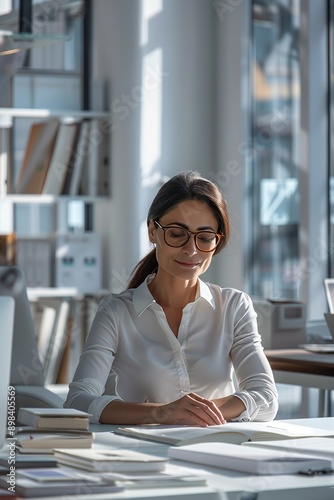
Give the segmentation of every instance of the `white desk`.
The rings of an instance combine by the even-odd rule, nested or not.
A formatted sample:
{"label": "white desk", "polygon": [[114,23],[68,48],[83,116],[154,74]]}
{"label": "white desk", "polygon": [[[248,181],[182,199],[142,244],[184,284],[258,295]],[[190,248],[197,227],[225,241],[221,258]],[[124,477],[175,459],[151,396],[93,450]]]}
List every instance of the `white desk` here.
{"label": "white desk", "polygon": [[[172,463],[187,467],[201,476],[206,476],[208,486],[194,487],[135,489],[110,494],[80,495],[68,496],[65,489],[66,500],[194,500],[308,500],[334,500],[334,474],[325,476],[312,477],[295,475],[267,476],[256,476],[212,467],[174,461]],[[162,456],[167,456],[168,446],[163,444],[139,440],[117,435],[110,432],[118,426],[96,425],[91,425],[92,430],[96,433],[94,446],[99,447],[118,448],[122,447],[134,449]],[[325,418],[288,420],[292,423],[311,426],[324,429],[333,430],[334,426],[334,417]],[[55,497],[39,498],[39,500],[49,500],[64,499],[64,495]]]}
{"label": "white desk", "polygon": [[[314,477],[307,477],[295,475],[273,476],[257,476],[205,466],[173,461],[173,463],[189,467],[200,475],[205,474],[207,479],[207,488],[179,488],[175,489],[127,491],[108,497],[114,499],[163,499],[184,500],[188,498],[211,500],[312,500],[334,500],[334,475]],[[167,455],[168,446],[163,444],[129,438],[106,432],[115,428],[115,426],[97,425],[92,427],[96,434],[95,445],[111,447],[130,447],[138,450],[163,456]],[[334,426],[334,418],[300,419],[289,421],[297,424],[306,425],[332,430]],[[104,498],[100,495],[95,498]]]}

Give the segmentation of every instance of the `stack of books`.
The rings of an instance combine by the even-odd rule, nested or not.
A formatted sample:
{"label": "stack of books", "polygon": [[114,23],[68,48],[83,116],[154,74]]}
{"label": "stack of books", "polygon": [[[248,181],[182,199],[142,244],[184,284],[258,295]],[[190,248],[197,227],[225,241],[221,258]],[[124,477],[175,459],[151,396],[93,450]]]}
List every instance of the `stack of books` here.
{"label": "stack of books", "polygon": [[133,489],[179,487],[201,487],[207,485],[206,478],[201,476],[198,471],[192,472],[186,467],[171,465],[167,457],[163,457],[135,450],[114,448],[111,449],[106,447],[85,450],[77,449],[54,449],[55,457],[60,467],[69,467],[90,473],[93,473],[103,481],[114,481],[119,486],[126,489]]}
{"label": "stack of books", "polygon": [[20,408],[18,415],[18,422],[23,426],[16,429],[16,444],[17,450],[21,453],[52,453],[54,448],[91,448],[93,441],[93,434],[89,429],[89,414],[75,409],[55,408]]}
{"label": "stack of books", "polygon": [[20,497],[34,498],[58,495],[72,495],[85,494],[89,499],[91,495],[98,493],[112,493],[121,491],[124,489],[112,479],[104,479],[99,476],[87,473],[83,474],[72,469],[68,469],[55,467],[49,468],[29,468],[17,470],[12,481],[5,476],[0,476],[0,488],[7,490],[6,494],[10,499],[13,492],[13,498],[22,498]]}

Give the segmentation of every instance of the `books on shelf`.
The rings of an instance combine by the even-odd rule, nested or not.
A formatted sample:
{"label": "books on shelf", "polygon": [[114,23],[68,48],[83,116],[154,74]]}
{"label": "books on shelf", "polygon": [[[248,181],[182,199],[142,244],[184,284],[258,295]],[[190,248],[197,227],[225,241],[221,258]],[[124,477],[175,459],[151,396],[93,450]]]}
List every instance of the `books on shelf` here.
{"label": "books on shelf", "polygon": [[3,266],[14,265],[15,261],[16,245],[16,233],[10,233],[8,234],[0,234],[0,265]]}
{"label": "books on shelf", "polygon": [[[115,483],[115,481],[102,479],[101,477],[90,474],[83,474],[72,469],[55,467],[56,468],[49,468],[17,470],[13,478],[6,476],[0,476],[0,487],[4,488],[9,491],[13,491],[17,494],[24,497],[42,497],[58,495],[76,495],[84,493],[88,498],[91,494],[102,493],[110,493],[122,491],[124,489]],[[14,488],[10,490],[9,487]]]}
{"label": "books on shelf", "polygon": [[88,163],[88,194],[92,196],[97,196],[99,192],[99,178],[102,171],[103,159],[103,147],[104,135],[100,129],[100,120],[98,119],[91,120],[89,148]]}
{"label": "books on shelf", "polygon": [[282,421],[273,421],[271,422],[250,422],[244,423],[240,422],[204,427],[148,425],[144,426],[119,428],[114,431],[115,433],[146,440],[155,441],[177,446],[186,445],[201,442],[213,442],[218,441],[229,443],[240,444],[247,441],[279,440],[293,438],[312,437],[334,437],[334,428],[332,432],[305,426],[297,425]]}
{"label": "books on shelf", "polygon": [[68,118],[55,117],[33,122],[30,127],[21,165],[15,180],[9,176],[10,155],[9,134],[6,127],[0,128],[0,149],[3,153],[0,159],[0,193],[5,195],[11,192],[18,194],[42,194],[59,195],[64,194],[72,196],[81,195],[97,196],[108,192],[109,179],[108,162],[108,128],[104,119],[91,113],[87,116],[83,113],[69,113]]}
{"label": "books on shelf", "polygon": [[67,408],[32,408],[20,407],[18,414],[18,422],[23,425],[31,426],[37,429],[58,430],[89,430],[89,419],[90,415],[87,413],[79,410]]}
{"label": "books on shelf", "polygon": [[76,139],[79,128],[79,123],[61,123],[57,136],[53,152],[48,170],[42,190],[42,194],[48,194],[59,195],[62,193],[68,171],[70,169],[71,163],[75,149]]}
{"label": "books on shelf", "polygon": [[216,443],[200,443],[177,447],[169,447],[168,454],[170,458],[228,469],[251,474],[264,475],[277,475],[303,473],[321,471],[331,468],[332,464],[331,460],[326,458],[316,457],[305,454],[298,455],[284,450],[277,450],[252,447],[246,447],[234,444],[214,442]]}
{"label": "books on shelf", "polygon": [[65,182],[63,193],[68,195],[74,196],[79,194],[80,184],[85,165],[87,168],[87,155],[88,153],[89,141],[90,121],[84,119],[80,126],[77,143],[72,160],[70,169],[67,178]]}
{"label": "books on shelf", "polygon": [[87,139],[84,145],[85,157],[85,162],[86,168],[82,169],[82,173],[79,185],[76,185],[76,190],[79,189],[78,193],[84,193],[90,196],[96,196],[101,193],[105,194],[107,190],[105,185],[107,182],[105,172],[105,163],[107,140],[107,134],[105,129],[103,120],[99,118],[92,118],[89,122]]}
{"label": "books on shelf", "polygon": [[[44,359],[44,375],[46,384],[52,384],[56,382],[61,362],[66,346],[67,340],[69,337],[71,324],[69,320],[71,311],[71,304],[70,300],[64,299],[58,299],[60,300],[49,301],[49,303],[53,303],[56,314],[55,321],[53,326],[51,335],[49,335],[48,344],[45,358]],[[42,337],[44,333],[41,329],[39,335],[38,343],[42,341]]]}
{"label": "books on shelf", "polygon": [[10,149],[11,151],[10,142],[10,125],[8,122],[6,127],[0,126],[0,180],[0,197],[4,197],[10,192],[11,184],[11,178],[9,169],[10,159]]}
{"label": "books on shelf", "polygon": [[48,351],[51,340],[54,327],[56,323],[56,309],[48,305],[44,305],[42,308],[41,318],[38,326],[37,333],[37,344],[40,360],[43,366],[45,366]]}
{"label": "books on shelf", "polygon": [[24,155],[15,190],[19,194],[41,194],[48,171],[55,144],[59,125],[59,120],[55,118],[47,121],[33,123],[30,128],[30,131]]}
{"label": "books on shelf", "polygon": [[160,471],[164,469],[168,458],[159,457],[145,453],[140,452],[127,449],[91,449],[87,450],[75,449],[54,449],[55,457],[60,464],[75,467],[93,472],[135,472]]}

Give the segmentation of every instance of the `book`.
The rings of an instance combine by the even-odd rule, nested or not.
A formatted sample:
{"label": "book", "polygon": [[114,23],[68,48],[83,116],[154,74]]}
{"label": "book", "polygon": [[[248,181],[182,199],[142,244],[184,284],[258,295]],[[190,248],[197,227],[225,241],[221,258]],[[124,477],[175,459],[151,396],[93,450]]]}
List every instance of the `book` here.
{"label": "book", "polygon": [[40,497],[58,495],[72,495],[85,494],[89,497],[90,494],[101,493],[109,493],[118,492],[124,489],[120,486],[115,484],[114,480],[104,480],[100,477],[87,474],[83,474],[70,469],[65,469],[57,468],[42,468],[19,470],[14,474],[0,477],[0,486],[14,492],[19,495],[25,497]]}
{"label": "book", "polygon": [[57,133],[59,126],[59,120],[54,118],[48,121],[33,123],[30,128],[30,131],[21,167],[16,185],[16,193],[21,194],[41,194],[48,171],[50,163],[56,140]]}
{"label": "book", "polygon": [[87,161],[88,150],[89,144],[89,137],[90,123],[88,120],[84,120],[81,125],[80,128],[77,145],[73,156],[73,160],[71,164],[71,168],[66,184],[64,188],[64,194],[68,194],[74,196],[79,194],[79,189],[84,166]]}
{"label": "book", "polygon": [[20,424],[30,426],[38,429],[59,430],[57,429],[74,430],[89,430],[89,419],[90,415],[87,413],[79,410],[67,408],[32,408],[20,407],[18,414],[18,421]]}
{"label": "book", "polygon": [[[0,234],[0,265],[3,266],[14,265],[16,256],[16,236],[14,232],[9,234]],[[2,214],[2,209],[1,212]]]}
{"label": "book", "polygon": [[247,441],[279,440],[283,439],[309,437],[334,437],[334,431],[327,431],[306,426],[297,425],[282,421],[274,421],[270,422],[244,422],[229,423],[222,425],[215,425],[206,427],[184,426],[172,426],[150,425],[134,427],[126,427],[115,429],[115,433],[146,440],[155,441],[177,446],[191,444],[201,442],[210,442],[220,441],[229,443],[240,444]]}
{"label": "book", "polygon": [[182,466],[173,464],[168,461],[165,468],[161,471],[145,472],[132,472],[128,471],[120,472],[115,471],[111,472],[101,473],[102,478],[115,480],[120,485],[127,489],[133,489],[163,488],[170,487],[174,488],[183,487],[201,487],[207,485],[207,471],[190,470],[189,466],[183,467]]}
{"label": "book", "polygon": [[52,455],[39,454],[35,454],[27,454],[25,455],[15,454],[15,458],[10,458],[7,453],[7,456],[1,455],[0,458],[0,466],[6,468],[4,469],[9,470],[11,465],[14,465],[16,469],[27,468],[57,467],[57,462],[56,458]]}
{"label": "book", "polygon": [[9,179],[10,177],[10,172],[9,168],[10,162],[10,153],[11,149],[10,142],[10,133],[11,127],[9,122],[6,126],[1,126],[0,129],[0,183],[0,198],[5,196],[11,192]]}
{"label": "book", "polygon": [[59,432],[57,433],[45,432],[27,428],[27,430],[16,433],[16,446],[20,452],[20,448],[27,451],[34,450],[39,450],[44,452],[46,450],[52,450],[56,448],[91,448],[93,441],[93,433],[86,431]]}
{"label": "book", "polygon": [[241,444],[253,447],[257,447],[274,449],[291,452],[298,454],[307,454],[329,458],[332,460],[334,466],[334,443],[332,438],[320,437],[308,437],[306,438],[290,439],[279,441],[248,442]]}
{"label": "book", "polygon": [[126,449],[91,449],[87,450],[75,449],[54,449],[55,457],[59,464],[66,465],[94,472],[104,472],[111,471],[115,472],[130,471],[135,471],[139,472],[146,471],[160,471],[164,469],[167,458],[159,457],[145,453]]}
{"label": "book", "polygon": [[76,135],[78,131],[79,125],[78,123],[61,123],[57,136],[48,172],[42,190],[42,194],[47,194],[60,195],[62,192],[72,157],[75,150]]}
{"label": "book", "polygon": [[37,340],[37,344],[40,360],[44,367],[45,365],[48,351],[52,336],[53,330],[55,326],[56,322],[56,308],[46,305],[43,308],[40,321],[38,328]]}
{"label": "book", "polygon": [[319,458],[305,454],[297,455],[286,451],[247,447],[229,443],[217,443],[200,443],[177,447],[170,447],[168,451],[168,457],[184,461],[197,463],[251,474],[264,475],[277,475],[303,473],[323,471],[331,468],[332,464],[331,459]]}
{"label": "book", "polygon": [[91,119],[91,128],[89,138],[89,152],[87,164],[88,174],[88,195],[93,196],[97,196],[99,193],[99,179],[101,175],[103,163],[103,158],[102,153],[103,149],[104,135],[103,131],[101,129],[101,124],[99,119]]}
{"label": "book", "polygon": [[71,305],[70,300],[66,299],[58,300],[50,301],[49,303],[53,302],[56,312],[55,324],[51,335],[49,341],[47,352],[45,357],[44,370],[45,384],[52,384],[56,383],[60,365],[65,349],[68,337],[70,333],[69,326],[69,322]]}

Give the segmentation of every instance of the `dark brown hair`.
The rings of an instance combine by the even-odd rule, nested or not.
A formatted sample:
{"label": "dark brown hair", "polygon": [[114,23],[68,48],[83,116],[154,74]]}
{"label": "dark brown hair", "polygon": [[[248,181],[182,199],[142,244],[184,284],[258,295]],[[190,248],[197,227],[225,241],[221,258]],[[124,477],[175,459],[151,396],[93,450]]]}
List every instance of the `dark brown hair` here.
{"label": "dark brown hair", "polygon": [[[160,189],[154,199],[149,209],[147,219],[147,226],[151,220],[155,220],[159,221],[171,208],[184,201],[191,200],[199,200],[204,202],[210,207],[214,214],[218,223],[218,232],[223,234],[218,246],[214,252],[215,256],[226,246],[230,233],[230,224],[226,201],[216,184],[201,176],[198,172],[188,171],[176,175],[166,182]],[[129,281],[128,288],[136,288],[145,280],[148,275],[157,271],[158,263],[156,259],[156,250],[154,248],[141,260],[137,264]]]}

